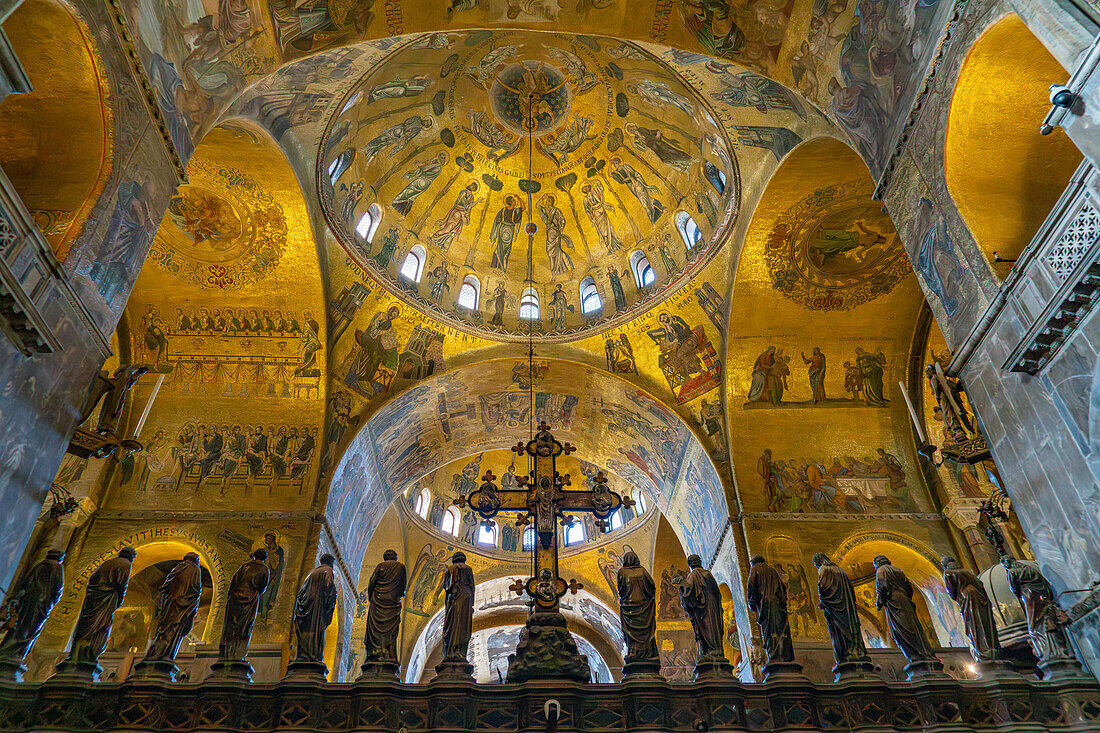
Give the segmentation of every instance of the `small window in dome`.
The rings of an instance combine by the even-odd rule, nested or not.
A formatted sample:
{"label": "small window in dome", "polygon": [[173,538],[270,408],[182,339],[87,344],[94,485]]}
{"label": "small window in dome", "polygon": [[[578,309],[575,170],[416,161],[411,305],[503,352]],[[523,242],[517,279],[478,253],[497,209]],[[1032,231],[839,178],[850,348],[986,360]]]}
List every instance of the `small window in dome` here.
{"label": "small window in dome", "polygon": [[407,280],[414,283],[419,283],[423,271],[426,255],[424,248],[418,244],[410,249],[404,261],[400,270],[400,275]]}
{"label": "small window in dome", "polygon": [[713,163],[709,161],[704,164],[704,171],[708,180],[719,194],[723,194],[726,187],[726,176],[724,172]]}
{"label": "small window in dome", "polygon": [[519,311],[519,318],[526,320],[537,320],[539,317],[539,301],[537,293],[533,288],[528,288],[523,291],[520,302]]}
{"label": "small window in dome", "polygon": [[476,543],[485,546],[491,546],[495,547],[497,543],[497,525],[489,519],[478,526]]}
{"label": "small window in dome", "polygon": [[382,215],[381,207],[377,203],[373,203],[360,219],[356,227],[356,234],[367,243],[371,243],[381,221]]}
{"label": "small window in dome", "polygon": [[587,277],[581,282],[579,290],[582,314],[589,315],[599,313],[602,309],[602,302],[592,277]]}
{"label": "small window in dome", "polygon": [[567,525],[565,529],[565,546],[571,546],[585,542],[585,528],[583,522],[576,518],[572,524]]}
{"label": "small window in dome", "polygon": [[630,257],[631,268],[635,278],[638,289],[647,287],[655,282],[655,272],[651,266],[647,257],[641,250],[635,250]]}
{"label": "small window in dome", "polygon": [[634,507],[636,515],[640,516],[646,512],[647,508],[647,499],[645,493],[639,490],[634,492],[633,497],[636,506]]}
{"label": "small window in dome", "polygon": [[534,526],[529,526],[524,529],[522,537],[522,547],[523,551],[528,552],[535,550],[535,540],[536,538]]}
{"label": "small window in dome", "polygon": [[460,523],[458,510],[451,506],[443,515],[441,523],[441,528],[443,532],[454,536],[458,536],[459,527]]}
{"label": "small window in dome", "polygon": [[479,296],[479,283],[476,276],[469,274],[465,278],[459,292],[457,300],[457,305],[470,310],[476,310],[478,306]]}
{"label": "small window in dome", "polygon": [[430,492],[427,488],[423,488],[417,498],[414,510],[422,519],[427,519],[429,512],[431,501],[431,496]]}
{"label": "small window in dome", "polygon": [[614,512],[610,517],[610,530],[614,531],[620,529],[623,525],[622,508]]}
{"label": "small window in dome", "polygon": [[675,217],[675,222],[683,240],[686,248],[689,252],[693,249],[702,241],[703,237],[701,232],[691,216],[683,211],[678,211]]}

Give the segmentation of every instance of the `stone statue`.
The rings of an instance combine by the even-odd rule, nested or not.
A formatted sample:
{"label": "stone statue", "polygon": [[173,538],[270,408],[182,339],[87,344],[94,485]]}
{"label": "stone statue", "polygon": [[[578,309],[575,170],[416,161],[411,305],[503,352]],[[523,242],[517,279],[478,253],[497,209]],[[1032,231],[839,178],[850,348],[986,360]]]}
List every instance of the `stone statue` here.
{"label": "stone statue", "polygon": [[824,613],[827,628],[832,644],[836,665],[833,670],[837,681],[846,676],[860,676],[873,671],[873,665],[870,661],[862,636],[857,603],[852,583],[848,575],[824,554],[819,552],[813,556],[812,562],[818,569],[818,583],[819,607]]}
{"label": "stone statue", "polygon": [[3,607],[5,619],[3,623],[4,638],[0,643],[0,679],[21,681],[24,670],[23,660],[37,639],[48,616],[60,597],[64,580],[63,566],[64,552],[59,550],[48,550],[44,559],[33,566],[21,577]]}
{"label": "stone statue", "polygon": [[1045,678],[1075,676],[1082,673],[1072,651],[1064,628],[1070,621],[1067,613],[1055,602],[1056,595],[1050,583],[1033,563],[1024,563],[1006,555],[1001,561],[1008,573],[1010,588],[1024,606],[1031,645],[1040,660],[1039,666]]}
{"label": "stone statue", "polygon": [[463,552],[456,552],[452,558],[452,565],[446,570],[443,581],[443,589],[445,593],[445,611],[443,629],[443,659],[436,669],[438,678],[470,678],[473,668],[467,660],[468,648],[472,633],[474,598],[474,578],[472,569],[465,563],[466,557]]}
{"label": "stone statue", "polygon": [[152,641],[143,659],[135,666],[133,675],[140,676],[174,679],[177,671],[174,661],[183,640],[191,630],[198,610],[202,587],[199,554],[190,551],[167,575],[161,586],[156,609],[157,626]]}
{"label": "stone statue", "polygon": [[320,557],[320,564],[307,575],[297,594],[294,607],[293,622],[297,647],[296,659],[288,666],[287,677],[300,677],[322,682],[327,678],[328,669],[324,662],[325,634],[332,620],[336,605],[338,592],[334,571],[335,558],[327,553]]}
{"label": "stone statue", "polygon": [[98,659],[105,649],[111,630],[115,612],[125,598],[133,560],[137,554],[133,547],[122,547],[116,557],[104,561],[90,576],[81,610],[76,625],[69,655],[58,667],[58,675],[78,677],[90,681],[98,681],[99,672]]}
{"label": "stone statue", "polygon": [[724,623],[720,591],[713,575],[702,567],[701,558],[693,553],[687,559],[689,571],[679,591],[681,605],[691,621],[697,645],[697,663],[695,669],[695,679],[722,676],[732,676],[732,667],[724,656],[723,645]]}
{"label": "stone statue", "polygon": [[105,371],[95,375],[80,413],[78,425],[88,420],[97,405],[102,404],[94,434],[78,426],[69,443],[68,452],[83,458],[93,457],[103,458],[114,453],[120,443],[129,450],[141,449],[140,442],[129,440],[120,441],[117,433],[128,393],[138,379],[148,371],[148,366],[131,364],[119,367],[110,378]]}
{"label": "stone statue", "polygon": [[383,555],[383,561],[377,565],[369,581],[367,591],[369,605],[366,622],[365,645],[365,662],[362,666],[363,676],[370,677],[384,676],[395,677],[400,669],[397,646],[402,610],[402,601],[407,587],[406,566],[397,559],[398,555],[394,550],[386,550]]}
{"label": "stone statue", "polygon": [[788,615],[787,586],[776,569],[768,565],[762,555],[754,555],[750,560],[751,566],[747,582],[746,591],[749,610],[756,613],[763,643],[768,659],[764,667],[765,679],[779,673],[800,674],[803,668],[794,661],[794,654]]}
{"label": "stone statue", "polygon": [[991,602],[981,581],[974,573],[960,566],[956,559],[948,556],[943,558],[941,562],[946,590],[951,598],[958,604],[970,645],[972,654],[977,662],[986,663],[999,660],[1002,654]]}
{"label": "stone statue", "polygon": [[902,570],[893,566],[887,557],[880,555],[874,558],[873,563],[876,569],[876,608],[885,611],[891,637],[910,663],[905,667],[910,679],[918,675],[942,671],[942,663],[935,657],[925,631],[918,617],[912,599],[914,589]]}
{"label": "stone statue", "polygon": [[655,638],[656,622],[656,585],[649,572],[641,566],[638,556],[630,549],[622,555],[622,566],[617,573],[617,588],[620,605],[620,615],[621,629],[628,649],[624,660],[624,677],[640,675],[659,675],[661,667],[659,654]]}
{"label": "stone statue", "polygon": [[267,550],[257,549],[251,554],[251,559],[240,567],[231,579],[227,596],[224,624],[219,647],[219,659],[212,667],[212,676],[250,680],[253,669],[245,660],[259,606],[259,601],[269,582],[270,573],[267,563]]}

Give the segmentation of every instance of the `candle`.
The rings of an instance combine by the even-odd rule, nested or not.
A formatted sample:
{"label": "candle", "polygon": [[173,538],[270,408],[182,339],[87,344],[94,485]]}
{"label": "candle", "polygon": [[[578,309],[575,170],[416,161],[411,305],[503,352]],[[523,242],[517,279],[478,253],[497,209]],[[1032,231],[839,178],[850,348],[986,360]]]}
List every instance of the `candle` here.
{"label": "candle", "polygon": [[926,444],[927,440],[923,428],[907,390],[904,385],[900,380],[898,384],[906,404],[910,416],[915,428],[921,444],[922,445]]}

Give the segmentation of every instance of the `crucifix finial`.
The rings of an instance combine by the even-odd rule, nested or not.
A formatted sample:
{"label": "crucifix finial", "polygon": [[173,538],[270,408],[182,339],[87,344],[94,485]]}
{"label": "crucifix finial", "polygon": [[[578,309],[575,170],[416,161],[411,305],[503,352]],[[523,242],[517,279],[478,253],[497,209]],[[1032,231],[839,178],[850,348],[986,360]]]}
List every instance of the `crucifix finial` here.
{"label": "crucifix finial", "polygon": [[513,591],[518,595],[522,596],[525,592],[526,584],[522,580],[518,579],[514,579],[514,582],[507,588]]}
{"label": "crucifix finial", "polygon": [[562,450],[564,454],[569,455],[576,451],[576,447],[567,442],[564,442]]}
{"label": "crucifix finial", "polygon": [[485,473],[482,477],[482,481],[487,483],[495,481],[498,477],[494,475],[491,469],[487,469]]}
{"label": "crucifix finial", "polygon": [[511,447],[511,451],[519,455],[520,455],[526,452],[526,444],[522,441]]}
{"label": "crucifix finial", "polygon": [[459,495],[451,501],[452,505],[458,508],[463,508],[467,505],[467,501],[465,496]]}
{"label": "crucifix finial", "polygon": [[550,424],[545,420],[541,420],[538,427],[539,432],[549,432],[551,428]]}
{"label": "crucifix finial", "polygon": [[574,595],[580,590],[584,588],[584,585],[574,579],[570,579],[567,588],[570,593]]}

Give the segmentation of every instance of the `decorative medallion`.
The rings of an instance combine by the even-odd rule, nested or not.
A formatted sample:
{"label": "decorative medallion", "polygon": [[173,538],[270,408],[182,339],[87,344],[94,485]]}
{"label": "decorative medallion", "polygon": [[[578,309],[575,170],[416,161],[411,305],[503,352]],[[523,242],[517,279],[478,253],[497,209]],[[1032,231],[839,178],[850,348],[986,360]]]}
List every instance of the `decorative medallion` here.
{"label": "decorative medallion", "polygon": [[891,221],[881,210],[881,205],[869,198],[862,183],[832,185],[814,192],[786,212],[773,227],[765,247],[765,260],[775,288],[791,299],[812,310],[849,310],[887,293],[911,272],[910,264]]}
{"label": "decorative medallion", "polygon": [[261,280],[277,266],[287,244],[287,225],[282,207],[263,185],[237,169],[196,159],[191,162],[191,183],[180,186],[170,201],[165,221],[160,228],[148,256],[163,269],[193,284],[210,289],[235,290]]}

